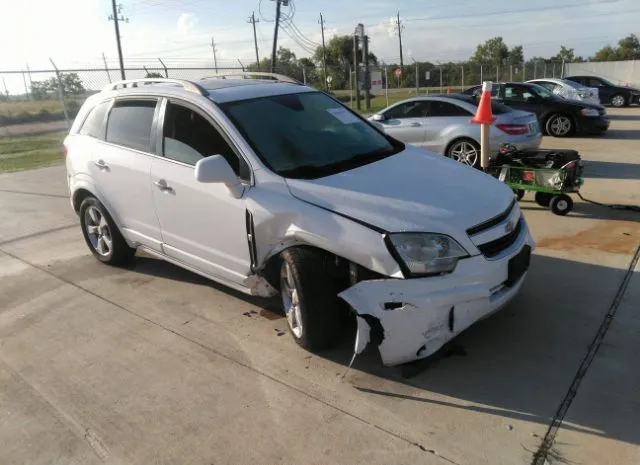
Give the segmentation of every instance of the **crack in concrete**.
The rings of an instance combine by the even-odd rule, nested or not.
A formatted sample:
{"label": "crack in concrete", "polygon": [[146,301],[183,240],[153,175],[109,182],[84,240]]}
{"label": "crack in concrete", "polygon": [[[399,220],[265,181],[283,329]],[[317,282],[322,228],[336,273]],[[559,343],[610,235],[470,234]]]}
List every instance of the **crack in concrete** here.
{"label": "crack in concrete", "polygon": [[78,227],[78,223],[73,223],[75,224],[71,224],[53,228],[46,230],[33,233],[8,239],[0,242],[0,247],[8,244],[41,236],[73,228]]}
{"label": "crack in concrete", "polygon": [[342,408],[332,404],[297,387],[259,370],[252,366],[231,357],[207,345],[189,337],[175,330],[145,316],[127,308],[120,304],[100,295],[95,292],[69,280],[55,274],[55,273],[5,250],[0,248],[0,251],[10,257],[47,274],[56,279],[113,306],[163,330],[169,332],[177,337],[197,346],[205,351],[210,352],[240,366],[283,386],[293,390],[304,396],[314,400],[326,406],[360,422],[378,430],[407,444],[416,447],[425,452],[435,456],[453,465],[460,465],[460,464],[438,453],[434,449],[429,449],[417,442],[407,438],[400,434],[373,423]]}
{"label": "crack in concrete", "polygon": [[597,332],[588,348],[587,352],[580,365],[565,396],[560,405],[541,443],[532,460],[531,465],[547,465],[549,462],[549,457],[553,458],[555,456],[553,447],[556,435],[577,393],[581,383],[594,359],[608,331],[619,306],[623,298],[640,257],[640,245],[639,245],[629,265],[629,267]]}
{"label": "crack in concrete", "polygon": [[24,195],[30,195],[48,197],[66,199],[68,200],[70,198],[69,195],[52,194],[46,193],[31,192],[27,191],[23,191],[4,189],[0,189],[0,192],[4,192],[8,193]]}

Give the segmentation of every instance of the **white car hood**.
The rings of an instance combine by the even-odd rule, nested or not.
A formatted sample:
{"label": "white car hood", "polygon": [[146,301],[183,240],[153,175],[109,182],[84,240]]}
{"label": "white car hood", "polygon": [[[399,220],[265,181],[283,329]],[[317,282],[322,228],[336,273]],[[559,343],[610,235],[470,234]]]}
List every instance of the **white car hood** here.
{"label": "white car hood", "polygon": [[483,222],[504,212],[513,200],[513,192],[504,184],[480,171],[438,155],[408,145],[403,152],[373,163],[333,175],[313,180],[290,179],[286,181],[292,195],[301,200],[352,218],[388,232],[415,231],[443,233],[459,237],[469,228]]}

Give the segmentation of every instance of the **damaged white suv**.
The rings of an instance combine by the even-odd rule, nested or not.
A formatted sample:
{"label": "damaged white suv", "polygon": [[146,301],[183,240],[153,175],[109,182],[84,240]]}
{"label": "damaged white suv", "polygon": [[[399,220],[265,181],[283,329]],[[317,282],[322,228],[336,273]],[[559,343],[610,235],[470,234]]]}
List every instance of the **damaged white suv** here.
{"label": "damaged white suv", "polygon": [[85,101],[65,142],[67,178],[73,208],[79,215],[85,240],[97,260],[114,265],[130,262],[137,248],[240,291],[266,297],[280,294],[292,336],[302,346],[314,352],[329,347],[339,333],[341,311],[358,314],[358,352],[370,341],[378,344],[383,363],[392,365],[426,357],[476,321],[496,311],[514,297],[524,281],[534,243],[512,192],[506,185],[480,171],[397,141],[328,95],[280,76],[270,75],[262,79],[215,77],[195,82],[176,80],[141,80],[116,83]]}

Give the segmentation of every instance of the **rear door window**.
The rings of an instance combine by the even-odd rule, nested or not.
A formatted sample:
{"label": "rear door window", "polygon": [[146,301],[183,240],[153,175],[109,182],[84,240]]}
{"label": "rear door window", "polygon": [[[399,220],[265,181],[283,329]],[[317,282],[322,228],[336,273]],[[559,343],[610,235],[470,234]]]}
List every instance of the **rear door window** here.
{"label": "rear door window", "polygon": [[411,118],[426,117],[427,115],[428,107],[427,102],[419,101],[412,102],[407,102],[403,104],[398,105],[388,110],[384,115],[387,119],[398,119]]}
{"label": "rear door window", "polygon": [[155,110],[157,103],[156,99],[132,100],[125,100],[116,101],[109,115],[106,133],[106,140],[109,142],[145,152],[151,152],[151,134]]}
{"label": "rear door window", "polygon": [[591,87],[602,87],[604,84],[599,79],[593,78],[589,78],[588,81],[588,86]]}
{"label": "rear door window", "polygon": [[106,101],[95,106],[89,113],[82,126],[79,131],[79,134],[88,136],[100,139],[104,139],[105,127],[105,117],[110,105],[111,101]]}
{"label": "rear door window", "polygon": [[430,101],[429,114],[430,117],[451,117],[472,116],[472,114],[465,109],[460,107],[457,105],[448,102],[438,101]]}

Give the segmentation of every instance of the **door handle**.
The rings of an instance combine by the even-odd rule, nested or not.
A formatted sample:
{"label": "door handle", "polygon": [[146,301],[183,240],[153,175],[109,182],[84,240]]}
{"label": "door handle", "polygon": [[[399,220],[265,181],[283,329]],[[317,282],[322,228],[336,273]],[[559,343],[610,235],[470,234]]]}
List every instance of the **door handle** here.
{"label": "door handle", "polygon": [[414,122],[410,123],[410,126],[413,127],[417,127],[421,126],[421,123],[417,122]]}
{"label": "door handle", "polygon": [[173,192],[173,188],[172,188],[168,185],[164,179],[161,179],[154,182],[154,185],[158,187],[161,191],[166,192]]}
{"label": "door handle", "polygon": [[104,161],[104,160],[101,159],[99,160],[94,162],[94,164],[101,170],[106,171],[110,168],[109,167]]}

